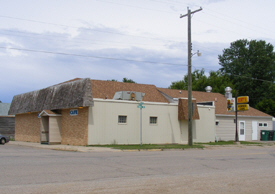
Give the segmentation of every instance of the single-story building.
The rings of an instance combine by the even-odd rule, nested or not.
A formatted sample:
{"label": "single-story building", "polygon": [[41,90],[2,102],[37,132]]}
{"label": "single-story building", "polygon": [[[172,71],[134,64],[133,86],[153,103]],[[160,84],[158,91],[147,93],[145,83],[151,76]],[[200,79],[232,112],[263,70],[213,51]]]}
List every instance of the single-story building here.
{"label": "single-story building", "polygon": [[[231,140],[235,140],[235,132],[236,128],[235,117],[235,112],[228,112],[226,104],[227,98],[223,95],[219,93],[193,91],[192,94],[193,98],[195,98],[198,103],[209,103],[215,106],[215,122],[216,140],[219,141],[223,140],[226,141]],[[238,132],[239,140],[242,141],[260,140],[261,136],[260,131],[263,130],[272,130],[273,128],[272,116],[269,115],[251,107],[250,107],[248,111],[238,111],[237,123],[238,127]],[[164,94],[172,99],[177,98],[185,97],[188,95],[188,91],[167,89],[163,88],[158,88],[158,90]]]}
{"label": "single-story building", "polygon": [[[158,88],[153,85],[130,83],[75,78],[75,79],[43,89],[14,96],[9,114],[15,114],[15,141],[23,141],[38,142],[52,144],[88,145],[107,144],[139,144],[142,139],[142,143],[160,144],[171,143],[186,144],[188,141],[188,116],[187,91]],[[199,92],[192,91],[193,98],[194,110],[192,123],[193,127],[193,142],[208,142],[218,140],[234,140],[235,134],[234,113],[228,113],[226,107],[226,98],[222,95],[217,93]],[[260,139],[260,129],[267,129],[272,128],[272,117],[250,107],[249,111],[239,113],[238,122],[241,129],[240,140],[249,140]],[[257,138],[252,135],[252,131],[257,134]],[[257,122],[257,126],[255,130],[255,122]]]}
{"label": "single-story building", "polygon": [[[111,81],[92,80],[88,79],[76,79],[36,91],[14,96],[9,114],[15,114],[15,140],[46,143],[52,144],[57,143],[75,145],[115,144],[140,144],[141,124],[142,128],[142,143],[187,143],[188,139],[187,104],[187,98],[179,99],[177,103],[169,103],[165,97],[158,91],[157,87],[153,85],[115,82]],[[193,136],[194,142],[204,142],[215,141],[215,107],[207,105],[197,105],[195,99],[193,99],[194,106],[193,127]],[[144,103],[142,110],[137,107],[141,101]]]}
{"label": "single-story building", "polygon": [[8,115],[9,110],[11,105],[11,103],[1,103],[0,101],[0,134],[7,136],[11,138],[14,138],[15,128],[15,116],[13,115]]}

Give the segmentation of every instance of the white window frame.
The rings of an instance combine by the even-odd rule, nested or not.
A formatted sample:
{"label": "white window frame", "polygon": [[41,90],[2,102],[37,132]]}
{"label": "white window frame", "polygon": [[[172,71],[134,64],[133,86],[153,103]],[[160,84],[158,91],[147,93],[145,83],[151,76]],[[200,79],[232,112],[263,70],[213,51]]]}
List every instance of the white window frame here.
{"label": "white window frame", "polygon": [[[127,124],[127,115],[118,115],[118,124]],[[125,117],[125,122],[119,122],[123,120],[120,120],[120,117]]]}
{"label": "white window frame", "polygon": [[[149,119],[149,124],[152,125],[157,125],[158,123],[158,117],[156,116],[150,116]],[[156,123],[151,123],[151,118],[157,118],[155,119]]]}

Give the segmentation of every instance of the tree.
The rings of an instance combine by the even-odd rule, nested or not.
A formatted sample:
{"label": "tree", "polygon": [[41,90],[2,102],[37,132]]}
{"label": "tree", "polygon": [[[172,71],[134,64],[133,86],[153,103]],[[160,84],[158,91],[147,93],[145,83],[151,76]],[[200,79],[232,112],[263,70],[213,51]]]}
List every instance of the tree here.
{"label": "tree", "polygon": [[[219,71],[211,71],[209,76],[207,77],[205,73],[204,69],[200,70],[195,70],[192,74],[192,90],[195,91],[205,91],[206,86],[211,86],[212,88],[212,92],[215,92],[223,94],[225,93],[225,88],[229,86],[233,89],[234,89],[234,87],[233,83],[229,80],[229,76],[225,75],[224,75]],[[185,75],[183,79],[183,80],[178,81],[174,82],[172,82],[172,84],[168,87],[172,89],[177,89],[188,90],[188,75]]]}
{"label": "tree", "polygon": [[249,96],[250,100],[249,104],[253,107],[258,103],[261,99],[270,97],[272,95],[268,89],[274,85],[275,71],[275,55],[273,51],[273,45],[261,40],[260,41],[252,40],[251,41],[245,40],[238,40],[230,44],[230,48],[228,48],[223,50],[223,54],[218,56],[219,60],[219,64],[222,66],[220,70],[223,75],[228,75],[230,79],[233,83],[238,91],[238,96]]}
{"label": "tree", "polygon": [[124,77],[122,81],[128,83],[137,83],[131,79],[125,78]]}
{"label": "tree", "polygon": [[266,99],[266,98],[260,101],[256,104],[255,108],[259,110],[267,113],[268,114],[273,116],[274,118],[275,116],[275,101],[271,99]]}

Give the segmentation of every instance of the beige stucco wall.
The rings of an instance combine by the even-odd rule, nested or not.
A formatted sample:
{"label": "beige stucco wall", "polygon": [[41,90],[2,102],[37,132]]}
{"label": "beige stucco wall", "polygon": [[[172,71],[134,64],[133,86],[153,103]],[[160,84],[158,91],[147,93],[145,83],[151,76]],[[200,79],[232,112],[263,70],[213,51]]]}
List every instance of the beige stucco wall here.
{"label": "beige stucco wall", "polygon": [[[257,135],[259,141],[261,137],[260,131],[263,130],[272,130],[273,125],[272,124],[272,117],[252,117],[242,116],[238,116],[238,131],[239,129],[239,122],[244,120],[245,124],[245,141],[251,141],[252,139],[252,121],[257,121],[257,125],[258,129],[257,130]],[[216,127],[217,140],[219,141],[224,140],[224,141],[235,140],[235,137],[236,125],[234,122],[235,116],[216,116],[216,120],[220,123]],[[259,122],[266,123],[269,125],[266,127],[259,127]]]}
{"label": "beige stucco wall", "polygon": [[[89,107],[89,126],[88,143],[89,145],[104,144],[140,144],[140,110],[137,106],[139,102],[106,100],[94,99],[94,107]],[[158,103],[152,103],[144,102],[145,107],[142,111],[142,141],[144,144],[173,143],[187,143],[187,137],[188,125],[187,121],[178,121],[178,104]],[[214,129],[215,129],[214,124],[214,108],[206,108],[198,107],[201,119],[193,121],[196,133],[196,138],[194,135],[194,142],[201,141],[199,142],[214,141],[215,136]],[[127,116],[127,124],[118,124],[118,115]],[[157,117],[157,125],[149,124],[150,116],[154,116]]]}
{"label": "beige stucco wall", "polygon": [[61,115],[62,113],[61,124],[61,144],[78,145],[87,145],[88,135],[88,116],[89,112],[88,111],[88,107],[85,107],[81,109],[78,109],[78,115],[74,116],[70,116],[70,110],[74,109],[63,109]]}
{"label": "beige stucco wall", "polygon": [[200,119],[199,120],[195,120],[194,124],[194,128],[192,128],[196,131],[193,131],[194,135],[194,142],[210,142],[208,141],[214,142],[215,140],[215,107],[203,106],[198,105],[198,109],[200,117]]}
{"label": "beige stucco wall", "polygon": [[33,113],[29,114],[19,114],[15,116],[15,141],[23,141],[36,142],[40,142],[40,120],[38,117],[38,113]]}

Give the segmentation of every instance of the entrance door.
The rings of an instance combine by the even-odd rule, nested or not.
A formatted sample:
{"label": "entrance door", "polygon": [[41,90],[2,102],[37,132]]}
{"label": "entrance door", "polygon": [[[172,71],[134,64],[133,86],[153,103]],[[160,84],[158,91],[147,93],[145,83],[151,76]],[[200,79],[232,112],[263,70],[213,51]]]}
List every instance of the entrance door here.
{"label": "entrance door", "polygon": [[252,121],[252,140],[258,140],[258,122],[256,121]]}
{"label": "entrance door", "polygon": [[49,140],[49,116],[41,116],[41,140],[40,138],[41,144],[48,144]]}
{"label": "entrance door", "polygon": [[245,141],[245,121],[239,121],[239,141]]}

